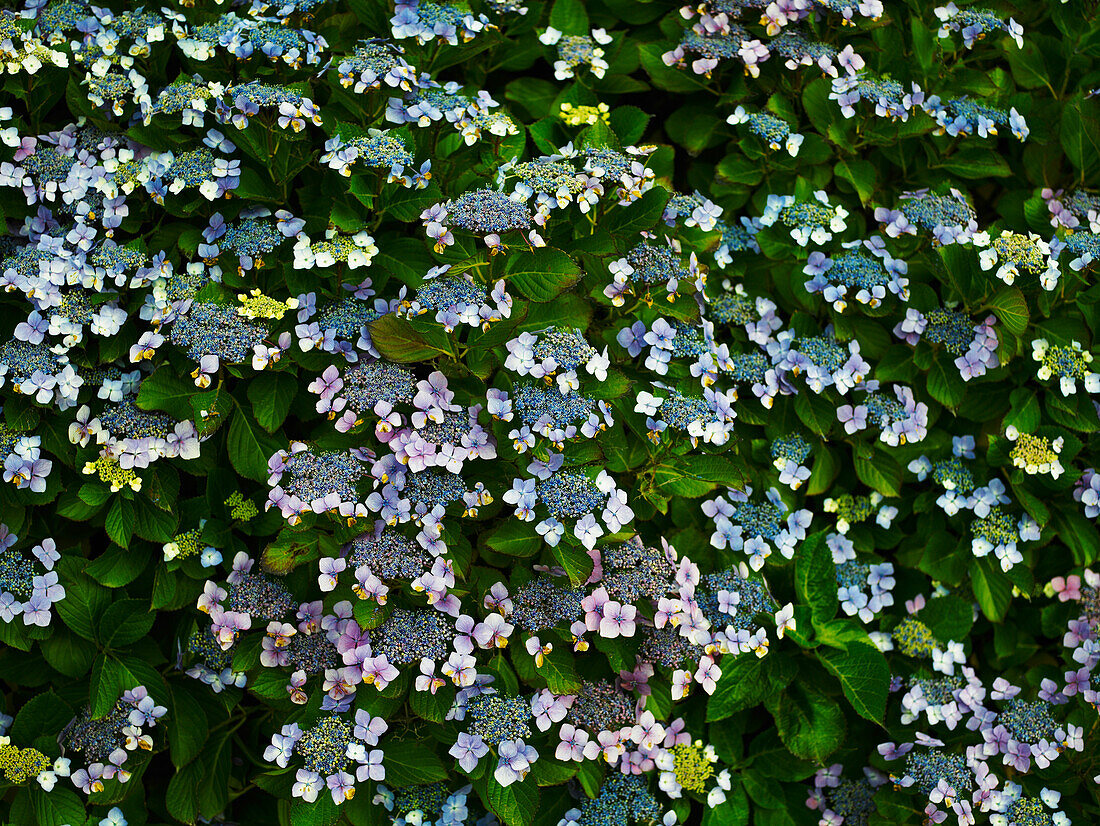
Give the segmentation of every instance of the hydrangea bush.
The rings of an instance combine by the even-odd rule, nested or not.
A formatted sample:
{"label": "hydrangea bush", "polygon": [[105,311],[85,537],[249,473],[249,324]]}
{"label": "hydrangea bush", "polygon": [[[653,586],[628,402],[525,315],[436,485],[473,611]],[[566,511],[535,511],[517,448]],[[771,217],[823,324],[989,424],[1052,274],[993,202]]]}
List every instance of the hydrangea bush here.
{"label": "hydrangea bush", "polygon": [[211,824],[477,826],[878,826],[933,823],[1050,826],[1098,822],[1100,666],[1100,373],[1092,370],[1100,291],[1100,7],[1089,0],[926,4],[910,0],[715,0],[680,7],[660,0],[266,0],[107,8],[75,0],[30,0],[1,9],[0,285],[0,820],[20,826]]}

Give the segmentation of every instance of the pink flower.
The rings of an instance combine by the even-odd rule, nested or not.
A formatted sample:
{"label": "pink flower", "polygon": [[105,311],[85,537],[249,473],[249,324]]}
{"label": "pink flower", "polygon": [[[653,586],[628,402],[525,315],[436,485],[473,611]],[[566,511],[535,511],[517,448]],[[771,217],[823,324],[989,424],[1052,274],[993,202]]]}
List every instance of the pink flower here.
{"label": "pink flower", "polygon": [[692,675],[690,671],[677,669],[673,674],[672,683],[671,696],[674,701],[682,699],[686,696],[690,688],[692,681]]}
{"label": "pink flower", "polygon": [[488,595],[484,598],[484,608],[496,610],[506,617],[512,612],[513,606],[506,586],[501,582],[497,582],[491,588]]}
{"label": "pink flower", "polygon": [[637,610],[633,604],[621,604],[615,601],[608,601],[603,605],[602,618],[599,623],[599,631],[601,636],[607,639],[613,639],[620,636],[633,637],[635,630],[635,621]]}
{"label": "pink flower", "polygon": [[567,724],[561,727],[559,734],[561,741],[556,748],[555,757],[562,762],[571,761],[581,762],[586,759],[592,760],[599,754],[599,748],[596,743],[591,741],[587,732]]}
{"label": "pink flower", "polygon": [[713,658],[707,655],[700,660],[699,667],[695,674],[695,681],[701,684],[704,690],[708,694],[713,694],[716,688],[717,681],[721,676],[722,672],[720,667],[716,664]]}
{"label": "pink flower", "polygon": [[581,605],[585,613],[585,622],[587,630],[594,631],[599,629],[603,613],[603,607],[610,599],[607,589],[601,586],[582,599]]}
{"label": "pink flower", "polygon": [[614,766],[625,751],[620,732],[605,731],[601,731],[597,737],[600,750],[604,758],[610,765]]}
{"label": "pink flower", "polygon": [[476,624],[471,635],[481,648],[505,648],[508,643],[508,638],[514,629],[513,625],[508,623],[500,614],[492,613],[483,622]]}
{"label": "pink flower", "polygon": [[429,691],[434,695],[439,688],[446,684],[446,680],[436,675],[435,670],[435,662],[427,658],[422,658],[420,664],[421,675],[416,677],[415,682],[415,690],[419,692]]}
{"label": "pink flower", "polygon": [[1059,601],[1063,602],[1071,600],[1081,600],[1081,595],[1080,590],[1081,582],[1080,577],[1075,574],[1065,578],[1060,576],[1052,578],[1051,585],[1057,594]]}
{"label": "pink flower", "polygon": [[347,560],[343,558],[322,557],[319,562],[320,575],[318,579],[318,584],[321,591],[326,592],[334,590],[336,587],[339,573],[346,569],[347,564]]}
{"label": "pink flower", "polygon": [[541,731],[547,731],[553,723],[557,723],[564,719],[574,699],[573,695],[566,695],[562,697],[557,696],[547,689],[543,689],[532,698],[531,710],[535,718],[537,727]]}

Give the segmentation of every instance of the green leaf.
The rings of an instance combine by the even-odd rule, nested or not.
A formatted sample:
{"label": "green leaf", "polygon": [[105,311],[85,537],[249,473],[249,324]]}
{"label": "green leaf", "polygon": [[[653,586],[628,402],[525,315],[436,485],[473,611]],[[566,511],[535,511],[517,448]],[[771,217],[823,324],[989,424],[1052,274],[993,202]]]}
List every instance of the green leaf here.
{"label": "green leaf", "polygon": [[485,542],[487,546],[495,552],[509,557],[526,558],[537,554],[545,545],[543,538],[536,533],[532,523],[526,522],[516,519],[512,519],[505,522],[486,537]]}
{"label": "green leaf", "polygon": [[[201,755],[194,762],[203,764],[204,770],[203,779],[199,788],[199,810],[201,815],[208,819],[223,811],[229,803],[229,786],[231,770],[231,734],[224,731],[214,735],[210,742],[206,744]],[[334,809],[330,795],[321,795],[318,802],[325,798]]]}
{"label": "green leaf", "polygon": [[425,331],[414,329],[408,320],[402,319],[393,314],[386,314],[370,324],[371,341],[383,356],[392,361],[409,363],[429,360],[441,356],[453,356],[453,351],[447,335],[441,328]]}
{"label": "green leaf", "polygon": [[538,810],[540,792],[537,783],[532,780],[521,782],[514,782],[505,788],[491,778],[486,781],[486,796],[489,807],[506,826],[530,826]]}
{"label": "green leaf", "polygon": [[383,762],[386,772],[386,783],[395,787],[432,782],[447,779],[447,771],[434,751],[419,743],[408,741],[387,744]]}
{"label": "green leaf", "polygon": [[297,391],[297,382],[294,376],[288,373],[267,371],[260,374],[248,385],[247,394],[249,400],[252,404],[252,411],[258,423],[268,432],[273,432],[278,429],[286,418]]}
{"label": "green leaf", "polygon": [[813,432],[823,436],[827,435],[836,421],[836,410],[831,402],[823,396],[813,393],[803,392],[794,397],[794,407],[799,419]]}
{"label": "green leaf", "polygon": [[930,395],[946,407],[953,409],[957,408],[966,396],[966,386],[954,364],[954,358],[946,352],[941,350],[934,355],[932,363],[928,373],[927,388]]}
{"label": "green leaf", "polygon": [[38,826],[74,826],[84,823],[87,817],[83,802],[74,792],[60,784],[48,793],[38,788],[31,788],[30,793]]}
{"label": "green leaf", "polygon": [[22,744],[32,743],[36,737],[47,735],[53,737],[63,729],[72,718],[72,709],[56,694],[51,689],[25,702],[16,714],[9,733],[13,743]]}
{"label": "green leaf", "polygon": [[874,165],[864,160],[846,159],[837,162],[834,168],[834,174],[837,178],[850,182],[860,199],[861,203],[865,206],[871,201],[875,188],[876,171]]}
{"label": "green leaf", "polygon": [[769,695],[777,693],[787,686],[795,676],[795,670],[789,660],[774,652],[762,659],[748,653],[722,660],[722,673],[714,693],[707,701],[706,720],[712,722],[724,720],[738,711],[758,705]]}
{"label": "green leaf", "polygon": [[1069,397],[1065,397],[1055,392],[1048,392],[1045,396],[1046,410],[1050,418],[1058,425],[1083,432],[1090,433],[1100,430],[1100,420],[1089,396],[1081,392]]}
{"label": "green leaf", "polygon": [[549,17],[549,25],[567,35],[589,35],[589,21],[584,3],[579,0],[554,0]]}
{"label": "green leaf", "polygon": [[178,769],[169,780],[166,791],[165,804],[168,811],[175,819],[187,824],[194,824],[198,816],[198,793],[204,770],[202,761],[195,760]]}
{"label": "green leaf", "polygon": [[92,669],[89,690],[90,705],[92,717],[98,719],[108,714],[115,705],[123,691],[134,686],[124,686],[125,678],[124,672],[113,658],[102,653],[96,657]]}
{"label": "green leaf", "polygon": [[652,116],[637,107],[628,105],[614,108],[610,114],[611,127],[623,145],[635,144],[643,135]]}
{"label": "green leaf", "polygon": [[573,587],[578,586],[586,582],[592,573],[594,565],[592,557],[582,548],[564,539],[551,549],[555,559],[565,570]]}
{"label": "green leaf", "polygon": [[1068,547],[1072,553],[1075,566],[1089,566],[1100,557],[1100,540],[1094,522],[1088,519],[1074,508],[1054,508],[1052,523],[1058,539]]}
{"label": "green leaf", "polygon": [[838,593],[836,577],[836,566],[832,560],[832,554],[826,543],[827,532],[823,531],[811,535],[796,548],[795,584],[800,600],[811,608],[814,624],[834,618],[838,607]]}
{"label": "green leaf", "polygon": [[920,611],[918,618],[932,630],[938,639],[945,641],[963,641],[973,625],[973,610],[970,603],[953,594],[930,599]]}
{"label": "green leaf", "polygon": [[333,826],[340,820],[341,810],[334,802],[326,789],[319,795],[317,800],[311,803],[304,800],[292,800],[290,807],[290,826]]}
{"label": "green leaf", "polygon": [[268,474],[268,459],[278,451],[282,446],[263,431],[249,412],[239,406],[237,412],[232,418],[228,431],[226,445],[230,462],[235,470],[244,477],[259,481],[266,481]]}
{"label": "green leaf", "polygon": [[66,590],[66,598],[54,604],[54,608],[67,626],[78,635],[88,640],[96,640],[95,631],[100,617],[111,600],[110,592],[82,572],[79,567],[82,560],[63,557],[57,565],[60,583]]}
{"label": "green leaf", "polygon": [[654,186],[639,199],[627,206],[616,206],[603,220],[601,227],[617,237],[627,239],[632,243],[635,234],[652,228],[660,219],[671,194],[660,186]]}
{"label": "green leaf", "polygon": [[829,97],[832,88],[829,80],[825,78],[819,78],[808,82],[802,94],[803,108],[810,119],[817,133],[824,136],[828,134],[828,126],[840,117],[840,112]]}
{"label": "green leaf", "polygon": [[938,168],[946,170],[961,178],[973,180],[978,180],[994,177],[1008,177],[1012,175],[1012,170],[1006,159],[990,148],[982,147],[966,147],[956,152],[939,164]]}
{"label": "green leaf", "polygon": [[438,725],[442,725],[455,700],[455,691],[452,686],[446,685],[439,688],[435,694],[428,691],[413,691],[409,697],[409,706],[415,714],[422,718]]}
{"label": "green leaf", "polygon": [[201,705],[192,695],[188,686],[176,682],[171,690],[172,705],[167,718],[167,731],[171,760],[178,769],[188,764],[200,754],[208,736],[208,719]]}
{"label": "green leaf", "polygon": [[794,755],[821,763],[842,745],[846,729],[843,712],[837,703],[805,682],[794,682],[781,693],[772,694],[765,698],[765,704],[775,719],[777,729],[781,739]]}
{"label": "green leaf", "polygon": [[509,256],[506,274],[507,283],[512,286],[523,296],[539,303],[544,303],[552,300],[577,283],[582,274],[579,266],[565,253],[557,249],[546,247]]}
{"label": "green leaf", "polygon": [[708,807],[703,815],[702,826],[748,826],[750,810],[749,803],[741,783],[735,781],[730,791],[726,792],[726,800],[714,808]]}
{"label": "green leaf", "polygon": [[838,678],[845,695],[858,714],[866,719],[879,724],[883,722],[890,680],[890,669],[882,652],[872,644],[853,643],[845,650],[826,647],[819,648],[816,652],[826,668]]}
{"label": "green leaf", "polygon": [[896,497],[900,495],[902,482],[902,469],[896,459],[878,449],[870,460],[857,455],[854,460],[856,474],[859,479],[874,490],[888,497]]}
{"label": "green leaf", "polygon": [[205,438],[217,431],[232,411],[232,402],[228,393],[221,388],[192,395],[189,401],[191,408],[191,418],[200,437]]}
{"label": "green leaf", "polygon": [[1003,418],[1002,427],[1014,426],[1023,433],[1032,433],[1040,426],[1042,417],[1037,396],[1034,391],[1025,387],[1013,390],[1010,395],[1010,412]]}
{"label": "green leaf", "polygon": [[1004,619],[1012,599],[1012,584],[996,564],[989,556],[976,559],[971,563],[970,570],[971,585],[975,598],[984,614],[993,622],[999,622]]}
{"label": "green leaf", "polygon": [[162,410],[181,420],[190,419],[192,414],[190,397],[199,391],[190,380],[179,378],[169,367],[162,367],[141,381],[136,403],[139,408],[146,410]]}
{"label": "green leaf", "polygon": [[120,496],[115,498],[107,514],[104,527],[108,536],[114,543],[123,548],[128,548],[133,535],[134,523],[134,507],[131,501]]}
{"label": "green leaf", "polygon": [[1094,114],[1095,104],[1083,105],[1082,100],[1076,99],[1062,107],[1060,138],[1066,155],[1074,166],[1084,172],[1086,176],[1092,174],[1100,160],[1100,119]]}
{"label": "green leaf", "polygon": [[75,678],[83,677],[91,667],[95,656],[95,649],[63,627],[54,628],[52,635],[39,643],[42,654],[49,665],[64,675]]}
{"label": "green leaf", "polygon": [[112,544],[103,554],[88,563],[85,572],[99,583],[110,588],[120,588],[132,582],[144,569],[148,561],[148,557],[136,549],[130,550]]}
{"label": "green leaf", "polygon": [[715,140],[715,132],[724,126],[724,121],[716,115],[713,106],[689,104],[673,112],[664,123],[665,132],[672,141],[682,147],[692,156],[697,155]]}
{"label": "green leaf", "polygon": [[118,648],[132,644],[146,635],[152,627],[156,614],[148,610],[145,601],[136,599],[122,599],[111,604],[104,612],[99,624],[101,641],[105,647]]}
{"label": "green leaf", "polygon": [[988,302],[989,306],[1004,326],[1015,335],[1023,335],[1027,328],[1030,316],[1028,304],[1022,292],[1018,287],[1005,285],[996,291],[990,298]]}
{"label": "green leaf", "polygon": [[548,688],[554,693],[560,695],[575,695],[581,690],[581,684],[575,670],[573,660],[568,650],[560,646],[556,646],[550,653],[544,656],[543,665],[537,668],[537,673],[546,680]]}

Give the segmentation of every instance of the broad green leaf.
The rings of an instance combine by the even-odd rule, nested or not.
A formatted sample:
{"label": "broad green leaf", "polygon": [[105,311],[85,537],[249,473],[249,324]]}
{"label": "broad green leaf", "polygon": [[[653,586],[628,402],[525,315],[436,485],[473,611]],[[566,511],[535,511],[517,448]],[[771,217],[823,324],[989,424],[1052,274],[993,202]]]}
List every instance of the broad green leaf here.
{"label": "broad green leaf", "polygon": [[720,721],[739,711],[759,704],[770,694],[778,693],[791,682],[795,675],[795,670],[790,660],[774,652],[762,659],[750,654],[744,654],[734,657],[727,657],[722,664],[722,673],[714,693],[708,700],[706,717],[708,721]]}
{"label": "broad green leaf", "polygon": [[963,147],[937,166],[959,177],[974,180],[978,180],[994,177],[1007,177],[1012,174],[1012,170],[1006,159],[990,147]]}
{"label": "broad green leaf", "polygon": [[1036,392],[1027,388],[1017,388],[1011,392],[1010,397],[1011,410],[1003,419],[1003,427],[1014,426],[1024,433],[1032,433],[1040,426],[1042,416]]}
{"label": "broad green leaf", "polygon": [[506,275],[507,283],[515,287],[520,294],[538,303],[544,303],[552,300],[571,287],[582,277],[581,269],[571,257],[559,249],[548,248],[537,248],[532,251],[515,254],[509,257]]}
{"label": "broad green leaf", "polygon": [[765,698],[765,704],[773,716],[781,739],[796,756],[822,762],[842,745],[846,729],[843,712],[838,704],[805,681],[791,683],[783,692],[771,694]]}
{"label": "broad green leaf", "polygon": [[252,412],[260,426],[269,432],[277,430],[285,419],[298,389],[298,382],[291,373],[266,371],[260,374],[249,384],[247,392],[248,399],[252,404]]}
{"label": "broad green leaf", "polygon": [[827,435],[837,420],[835,407],[825,396],[809,392],[801,392],[794,398],[794,407],[799,419],[813,432],[820,435]]}
{"label": "broad green leaf", "polygon": [[954,357],[944,351],[939,351],[933,357],[931,368],[928,373],[927,384],[928,391],[931,396],[946,407],[953,409],[958,407],[966,396],[966,386],[959,373],[958,369],[954,364]]}
{"label": "broad green leaf", "polygon": [[881,450],[876,450],[872,458],[867,459],[857,455],[854,460],[856,474],[860,480],[874,490],[888,497],[895,497],[901,495],[902,477],[902,470],[896,459]]}
{"label": "broad green leaf", "polygon": [[971,604],[955,595],[945,595],[930,599],[920,611],[918,617],[923,622],[933,631],[938,639],[946,641],[963,641],[973,625],[974,618]]}
{"label": "broad green leaf", "polygon": [[402,362],[415,362],[424,361],[442,356],[453,356],[453,351],[449,340],[441,328],[431,332],[422,332],[413,328],[408,320],[402,319],[393,314],[387,314],[370,324],[371,341],[383,356],[391,361]]}
{"label": "broad green leaf", "polygon": [[565,570],[572,584],[578,586],[586,582],[593,570],[594,565],[592,557],[582,548],[564,539],[552,548],[552,552],[555,559]]}
{"label": "broad green leaf", "polygon": [[627,243],[633,243],[634,234],[650,229],[660,220],[670,196],[668,191],[659,186],[654,186],[639,199],[628,206],[614,208],[600,225],[614,236],[625,239],[631,239]]}
{"label": "broad green leaf", "polygon": [[976,600],[985,616],[996,623],[1004,619],[1012,599],[1012,587],[1010,582],[1001,570],[996,560],[986,556],[974,560],[970,567],[971,586]]}
{"label": "broad green leaf", "polygon": [[579,0],[553,0],[549,18],[549,25],[567,35],[589,35],[589,21],[584,3]]}
{"label": "broad green leaf", "polygon": [[96,640],[96,628],[100,617],[111,601],[110,592],[96,583],[80,569],[81,560],[63,557],[57,565],[60,583],[66,590],[66,598],[54,604],[54,608],[65,624],[78,635],[88,640]]}
{"label": "broad green leaf", "polygon": [[502,786],[493,779],[487,780],[486,797],[490,808],[506,826],[530,826],[538,809],[540,793],[537,783],[529,778],[522,782],[515,782],[506,787]]}
{"label": "broad green leaf", "polygon": [[836,566],[832,559],[832,554],[826,543],[827,533],[823,531],[811,535],[796,547],[795,583],[800,600],[812,609],[814,624],[833,618],[838,607]]}
{"label": "broad green leaf", "polygon": [[59,784],[48,793],[38,788],[31,788],[31,795],[38,826],[70,826],[83,823],[87,815],[82,801],[72,790]]}
{"label": "broad green leaf", "polygon": [[544,539],[535,532],[533,522],[526,522],[516,519],[512,519],[505,522],[486,537],[485,542],[488,547],[497,553],[511,557],[526,558],[534,555],[540,551],[545,545]]}
{"label": "broad green leaf", "polygon": [[1100,538],[1094,521],[1088,519],[1072,505],[1053,509],[1052,525],[1059,540],[1070,549],[1075,566],[1091,566],[1100,556]]}
{"label": "broad green leaf", "polygon": [[401,741],[387,745],[383,762],[386,772],[386,782],[396,787],[407,785],[433,782],[447,778],[447,772],[439,758],[428,746],[413,741]]}
{"label": "broad green leaf", "polygon": [[268,474],[268,459],[280,449],[287,447],[277,442],[264,432],[251,415],[240,406],[233,416],[228,430],[226,444],[229,460],[235,470],[244,477],[259,481],[266,481]]}
{"label": "broad green leaf", "polygon": [[160,368],[141,381],[136,402],[137,406],[145,410],[162,410],[181,420],[189,419],[192,415],[190,397],[199,391],[190,380],[179,378],[170,367],[165,366]]}
{"label": "broad green leaf", "polygon": [[209,734],[207,717],[201,705],[193,696],[189,686],[177,683],[173,685],[171,694],[172,702],[167,719],[167,733],[172,764],[178,769],[188,764],[200,754]]}
{"label": "broad green leaf", "polygon": [[871,201],[875,188],[876,169],[870,162],[863,160],[845,159],[837,162],[834,168],[835,177],[850,183],[855,190],[861,202],[865,206]]}
{"label": "broad green leaf", "polygon": [[145,636],[153,626],[155,614],[150,611],[143,600],[133,599],[121,599],[114,602],[104,611],[99,624],[99,637],[104,647],[119,648],[129,645]]}
{"label": "broad green leaf", "polygon": [[1100,120],[1095,113],[1095,104],[1077,99],[1065,105],[1062,110],[1060,138],[1067,157],[1074,166],[1086,174],[1092,174],[1100,160]]}
{"label": "broad green leaf", "polygon": [[187,824],[194,824],[198,816],[198,790],[203,777],[203,766],[201,761],[195,760],[179,768],[169,779],[166,791],[165,804],[169,813],[178,820]]}
{"label": "broad green leaf", "polygon": [[120,496],[114,499],[106,517],[104,528],[109,538],[116,544],[124,549],[129,547],[134,532],[134,506],[132,501]]}
{"label": "broad green leaf", "polygon": [[1016,286],[1005,285],[996,291],[990,298],[988,302],[990,308],[1006,328],[1016,335],[1023,335],[1027,328],[1030,316],[1027,302],[1021,290]]}
{"label": "broad green leaf", "polygon": [[817,649],[817,653],[823,664],[839,681],[846,697],[859,715],[873,722],[882,724],[885,715],[886,699],[889,691],[890,669],[882,652],[872,644],[855,643],[848,646],[846,650],[824,647]]}

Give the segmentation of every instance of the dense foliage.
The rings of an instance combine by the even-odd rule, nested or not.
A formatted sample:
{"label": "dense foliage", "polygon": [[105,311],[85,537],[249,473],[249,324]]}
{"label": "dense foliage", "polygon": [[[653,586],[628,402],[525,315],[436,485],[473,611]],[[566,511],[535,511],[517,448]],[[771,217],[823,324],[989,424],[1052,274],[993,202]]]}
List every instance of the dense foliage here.
{"label": "dense foliage", "polygon": [[1090,366],[1100,310],[1100,8],[1090,0],[927,4],[912,0],[713,0],[684,8],[659,0],[473,0],[469,6],[405,0],[251,0],[109,10],[75,0],[32,0],[0,13],[0,209],[6,222],[0,254],[0,821],[25,826],[229,823],[561,826],[989,823],[1000,826],[1098,822],[1100,610],[1098,375]]}

